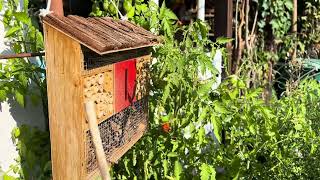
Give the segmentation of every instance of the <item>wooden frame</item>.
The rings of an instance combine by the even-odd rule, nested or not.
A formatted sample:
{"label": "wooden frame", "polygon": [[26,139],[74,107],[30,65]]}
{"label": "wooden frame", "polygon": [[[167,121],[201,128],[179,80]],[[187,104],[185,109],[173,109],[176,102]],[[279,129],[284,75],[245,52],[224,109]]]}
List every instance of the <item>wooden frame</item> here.
{"label": "wooden frame", "polygon": [[[47,81],[49,119],[51,146],[52,171],[53,179],[57,180],[72,179],[93,179],[100,174],[97,170],[88,173],[86,168],[87,146],[86,141],[88,129],[88,125],[86,121],[84,109],[84,102],[86,101],[85,92],[85,84],[88,77],[103,73],[110,71],[110,65],[104,65],[91,69],[85,69],[84,64],[85,58],[83,48],[80,43],[64,33],[48,24],[44,23],[45,47],[46,51]],[[134,145],[143,134],[147,127],[142,124],[137,127],[137,134],[126,144],[118,148],[116,154],[121,156]],[[145,76],[146,72],[139,70],[139,74],[137,71],[137,85],[140,93],[137,94],[136,99],[138,100],[147,95],[146,82],[141,80],[148,77],[138,77]],[[130,56],[136,56],[137,68],[143,68],[145,62],[142,61],[150,62],[152,56],[132,53]],[[127,59],[130,52],[122,51],[117,55],[121,61]],[[113,109],[110,114],[105,114],[100,118],[98,118],[99,123],[105,120],[115,113]],[[119,157],[110,157],[109,161],[117,161]],[[109,58],[112,54],[104,55]],[[117,98],[113,96],[113,102]],[[112,77],[113,81],[117,78]]]}

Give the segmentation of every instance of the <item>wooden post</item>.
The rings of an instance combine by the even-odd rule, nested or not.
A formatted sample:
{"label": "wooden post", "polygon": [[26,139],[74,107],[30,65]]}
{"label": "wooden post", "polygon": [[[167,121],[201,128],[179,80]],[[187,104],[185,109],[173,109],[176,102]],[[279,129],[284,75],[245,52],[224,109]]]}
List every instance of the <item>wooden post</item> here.
{"label": "wooden post", "polygon": [[[215,3],[215,16],[214,31],[215,37],[221,37],[221,36],[225,37],[232,38],[232,34],[233,30],[232,28],[233,24],[232,22],[233,18],[233,0],[216,0]],[[231,55],[232,49],[232,43],[227,43],[227,48],[229,56],[228,57],[229,61],[228,66],[229,64],[227,71],[231,73],[232,61]]]}
{"label": "wooden post", "polygon": [[[297,0],[293,0],[293,10],[292,25],[292,33],[293,33],[295,38],[297,38],[297,25],[298,7],[297,7],[298,5]],[[297,46],[298,45],[294,44],[294,51],[292,57],[292,61],[295,62],[297,54]]]}
{"label": "wooden post", "polygon": [[89,101],[85,103],[85,108],[88,122],[90,131],[91,133],[93,144],[94,146],[97,159],[98,165],[100,171],[101,177],[102,175],[103,180],[111,180],[111,178],[109,172],[110,167],[106,160],[105,154],[103,148],[102,142],[99,129],[98,127],[98,123],[96,115],[95,105],[93,101]]}
{"label": "wooden post", "polygon": [[[62,0],[51,0],[51,4],[50,9],[52,11],[57,15],[60,16],[64,16],[63,5],[63,4]],[[50,2],[49,0],[48,2]]]}
{"label": "wooden post", "polygon": [[52,172],[53,180],[62,180],[66,179],[82,180],[85,176],[85,143],[83,140],[83,131],[85,123],[85,117],[82,98],[83,96],[83,87],[81,83],[82,61],[81,45],[62,33],[45,24],[44,25],[45,43],[46,55],[47,89],[48,97],[49,119],[51,148]]}

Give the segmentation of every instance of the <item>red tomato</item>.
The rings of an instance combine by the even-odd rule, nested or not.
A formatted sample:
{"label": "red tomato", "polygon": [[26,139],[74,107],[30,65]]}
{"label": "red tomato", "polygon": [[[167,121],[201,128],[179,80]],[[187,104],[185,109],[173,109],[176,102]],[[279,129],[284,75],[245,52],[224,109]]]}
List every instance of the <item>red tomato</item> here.
{"label": "red tomato", "polygon": [[162,124],[162,128],[163,132],[168,133],[171,131],[171,128],[169,123],[167,122]]}

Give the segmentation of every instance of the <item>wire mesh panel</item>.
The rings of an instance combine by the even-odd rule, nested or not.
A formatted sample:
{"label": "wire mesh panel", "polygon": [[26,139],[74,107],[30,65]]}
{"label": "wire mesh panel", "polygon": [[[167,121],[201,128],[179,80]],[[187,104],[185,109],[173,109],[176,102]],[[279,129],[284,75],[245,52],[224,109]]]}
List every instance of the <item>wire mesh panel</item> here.
{"label": "wire mesh panel", "polygon": [[[147,125],[147,112],[148,114],[147,105],[147,99],[146,97],[135,102],[130,106],[126,108],[120,112],[112,116],[99,124],[99,128],[102,140],[103,146],[107,159],[111,162],[115,162],[142,136],[146,129]],[[97,168],[97,163],[93,145],[90,132],[88,130],[86,133],[86,165],[87,173],[91,173],[93,171]]]}

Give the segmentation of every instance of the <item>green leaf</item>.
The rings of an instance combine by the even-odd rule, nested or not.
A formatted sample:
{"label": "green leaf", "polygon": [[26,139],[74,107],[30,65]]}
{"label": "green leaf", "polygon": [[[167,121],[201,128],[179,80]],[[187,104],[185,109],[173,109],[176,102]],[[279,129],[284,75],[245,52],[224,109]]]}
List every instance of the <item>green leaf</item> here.
{"label": "green leaf", "polygon": [[1,91],[0,89],[0,102],[5,101],[7,97],[7,92],[6,91],[2,89]]}
{"label": "green leaf", "polygon": [[165,158],[162,162],[163,167],[164,171],[164,172],[165,177],[168,173],[168,162]]}
{"label": "green leaf", "polygon": [[0,12],[2,10],[3,6],[3,4],[4,0],[0,0]]}
{"label": "green leaf", "polygon": [[162,102],[165,104],[170,94],[170,84],[167,84],[164,90],[162,98]]}
{"label": "green leaf", "polygon": [[169,157],[178,157],[178,154],[175,152],[171,152],[166,155]]}
{"label": "green leaf", "polygon": [[214,134],[217,139],[219,142],[220,144],[221,142],[221,131],[222,129],[220,120],[218,119],[213,115],[211,117],[211,123],[213,124],[213,128]]}
{"label": "green leaf", "polygon": [[181,164],[177,159],[174,164],[174,175],[176,180],[179,180],[182,173],[182,165]]}
{"label": "green leaf", "polygon": [[137,162],[137,156],[135,150],[134,150],[132,154],[133,167],[134,166],[135,166]]}
{"label": "green leaf", "polygon": [[27,13],[23,12],[14,12],[13,15],[17,20],[25,24],[29,24],[27,25],[31,24],[31,21]]}
{"label": "green leaf", "polygon": [[223,37],[219,37],[216,39],[216,43],[222,45],[227,43],[232,42],[233,39],[231,38]]}
{"label": "green leaf", "polygon": [[3,180],[18,180],[14,177],[6,174],[4,175],[3,176]]}
{"label": "green leaf", "polygon": [[169,122],[170,116],[171,115],[165,115],[167,116],[162,116],[161,118],[162,122]]}
{"label": "green leaf", "polygon": [[[124,0],[123,5],[124,8],[126,13],[129,13],[133,8],[132,4],[132,0]],[[110,0],[106,0],[108,1]]]}
{"label": "green leaf", "polygon": [[18,138],[19,137],[21,133],[19,128],[18,127],[13,129],[13,134],[11,134],[15,137],[13,138]]}
{"label": "green leaf", "polygon": [[109,0],[104,0],[103,3],[103,9],[106,11],[108,11],[109,4]]}
{"label": "green leaf", "polygon": [[285,2],[285,6],[290,10],[294,9],[293,8],[293,1],[291,0],[286,0]]}
{"label": "green leaf", "polygon": [[20,27],[19,26],[15,26],[11,28],[6,32],[5,36],[6,38],[11,36],[15,34],[14,33],[18,31],[19,29],[20,31]]}
{"label": "green leaf", "polygon": [[23,94],[18,90],[16,90],[15,93],[15,99],[18,103],[20,106],[25,107],[25,98]]}
{"label": "green leaf", "polygon": [[165,12],[163,13],[165,13],[165,17],[164,18],[172,20],[178,20],[178,18],[173,11],[167,8],[165,8]]}
{"label": "green leaf", "polygon": [[215,82],[215,80],[211,80],[207,82],[200,86],[199,91],[198,89],[198,94],[202,96],[210,95],[209,94],[209,93],[212,89],[212,87]]}
{"label": "green leaf", "polygon": [[199,131],[198,132],[198,136],[199,144],[202,144],[204,142],[205,138],[205,131],[204,127],[200,127]]}
{"label": "green leaf", "polygon": [[159,15],[159,19],[161,20],[165,17],[165,13],[166,5],[164,0],[163,2],[160,9]]}
{"label": "green leaf", "polygon": [[203,163],[200,168],[201,172],[200,173],[200,179],[203,180],[215,180],[216,173],[215,169],[211,166],[207,164]]}
{"label": "green leaf", "polygon": [[24,88],[27,88],[28,86],[28,78],[24,72],[18,74],[18,79],[20,83],[21,83]]}
{"label": "green leaf", "polygon": [[131,11],[127,11],[129,12],[125,15],[130,19],[132,19],[134,16],[135,12],[135,8],[134,7],[129,10]]}
{"label": "green leaf", "polygon": [[203,38],[207,37],[208,33],[208,29],[205,23],[200,20],[197,20],[197,23],[199,27],[201,33],[201,37]]}
{"label": "green leaf", "polygon": [[51,161],[47,161],[43,169],[45,172],[48,171],[50,171],[52,169],[52,165]]}

